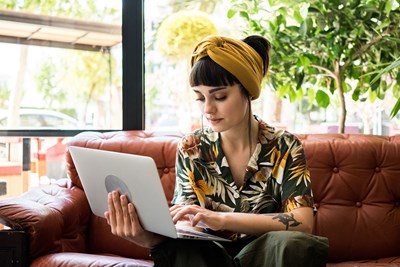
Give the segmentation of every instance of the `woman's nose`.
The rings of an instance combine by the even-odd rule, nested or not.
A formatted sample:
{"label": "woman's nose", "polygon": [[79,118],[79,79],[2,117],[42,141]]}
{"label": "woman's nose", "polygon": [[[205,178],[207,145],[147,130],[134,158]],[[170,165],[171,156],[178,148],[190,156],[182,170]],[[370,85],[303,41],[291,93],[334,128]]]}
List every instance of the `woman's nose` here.
{"label": "woman's nose", "polygon": [[207,100],[205,100],[203,109],[203,113],[206,114],[211,114],[215,112],[215,108],[212,102],[213,101]]}

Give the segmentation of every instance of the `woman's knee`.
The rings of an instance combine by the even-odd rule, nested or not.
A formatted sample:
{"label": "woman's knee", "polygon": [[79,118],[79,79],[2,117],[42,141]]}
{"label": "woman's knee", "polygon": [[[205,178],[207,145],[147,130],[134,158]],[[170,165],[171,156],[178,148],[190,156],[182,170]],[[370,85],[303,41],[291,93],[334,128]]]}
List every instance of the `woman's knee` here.
{"label": "woman's knee", "polygon": [[274,244],[274,245],[286,250],[290,251],[294,250],[299,251],[303,250],[304,252],[317,250],[322,252],[327,251],[328,247],[328,240],[327,238],[314,235],[306,233],[295,231],[273,231],[266,234],[264,241],[270,244]]}
{"label": "woman's knee", "polygon": [[305,266],[325,266],[326,261],[328,254],[328,249],[329,247],[327,238],[305,233],[294,231],[277,231],[275,232],[270,232],[269,242],[274,243],[277,247],[280,254],[278,256],[284,259],[294,259],[293,263],[283,264],[283,266]]}
{"label": "woman's knee", "polygon": [[289,231],[272,231],[261,236],[246,246],[238,255],[237,260],[241,261],[241,266],[249,266],[250,263],[253,266],[325,266],[328,250],[327,239],[325,238],[299,232]]}

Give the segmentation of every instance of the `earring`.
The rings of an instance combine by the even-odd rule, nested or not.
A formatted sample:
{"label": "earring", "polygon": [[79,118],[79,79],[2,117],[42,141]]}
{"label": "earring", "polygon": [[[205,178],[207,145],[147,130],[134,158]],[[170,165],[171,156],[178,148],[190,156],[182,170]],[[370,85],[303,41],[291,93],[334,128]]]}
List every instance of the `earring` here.
{"label": "earring", "polygon": [[203,120],[204,116],[202,113],[201,118],[201,128],[203,135],[204,133],[204,129]]}

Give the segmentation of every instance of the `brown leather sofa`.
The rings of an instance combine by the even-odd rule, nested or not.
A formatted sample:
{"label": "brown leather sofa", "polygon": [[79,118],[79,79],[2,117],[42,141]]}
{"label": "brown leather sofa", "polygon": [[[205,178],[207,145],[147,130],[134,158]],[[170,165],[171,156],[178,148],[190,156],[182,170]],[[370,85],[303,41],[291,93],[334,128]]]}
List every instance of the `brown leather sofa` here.
{"label": "brown leather sofa", "polygon": [[[317,210],[314,227],[314,234],[328,237],[330,242],[329,262],[327,266],[400,266],[400,136],[385,136],[334,134],[298,135],[304,145],[311,173],[312,184]],[[66,157],[69,180],[61,180],[56,184],[34,189],[18,197],[0,201],[0,221],[13,228],[25,230],[30,238],[30,266],[153,266],[148,250],[112,235],[106,221],[92,214],[71,158],[67,151]],[[155,159],[167,198],[171,200],[174,187],[174,167],[176,146],[181,134],[135,131],[118,131],[105,133],[93,132],[85,132],[73,137],[69,144],[74,145],[150,156]]]}

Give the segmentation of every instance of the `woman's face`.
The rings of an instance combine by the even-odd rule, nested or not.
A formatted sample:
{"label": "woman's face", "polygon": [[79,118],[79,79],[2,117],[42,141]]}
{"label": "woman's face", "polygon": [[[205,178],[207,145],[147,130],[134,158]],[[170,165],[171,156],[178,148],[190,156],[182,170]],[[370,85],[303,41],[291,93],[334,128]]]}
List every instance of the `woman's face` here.
{"label": "woman's face", "polygon": [[215,132],[223,132],[238,127],[247,126],[248,100],[241,91],[239,83],[232,86],[218,86],[216,87],[200,85],[192,88],[196,95],[196,100],[198,103],[201,111]]}

